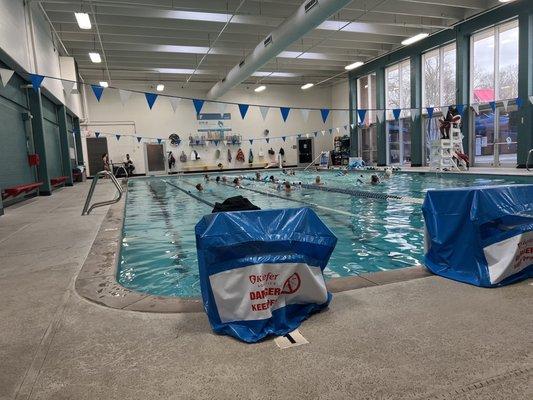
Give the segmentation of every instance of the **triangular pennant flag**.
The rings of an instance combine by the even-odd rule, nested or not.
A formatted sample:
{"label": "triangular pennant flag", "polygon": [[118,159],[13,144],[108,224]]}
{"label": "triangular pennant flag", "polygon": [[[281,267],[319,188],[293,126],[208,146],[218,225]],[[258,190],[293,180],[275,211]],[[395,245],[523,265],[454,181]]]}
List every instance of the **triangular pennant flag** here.
{"label": "triangular pennant flag", "polygon": [[121,136],[120,134],[116,134],[115,136],[116,136],[117,141],[119,141]]}
{"label": "triangular pennant flag", "polygon": [[217,140],[212,141],[214,142],[215,146],[218,146],[219,141]]}
{"label": "triangular pennant flag", "polygon": [[336,127],[336,130],[338,134],[340,131],[339,127]]}
{"label": "triangular pennant flag", "polygon": [[98,102],[99,102],[102,96],[104,89],[105,88],[99,85],[92,84],[91,87],[94,94]]}
{"label": "triangular pennant flag", "polygon": [[217,102],[216,105],[217,109],[220,114],[224,114],[226,111],[228,104],[226,103],[221,102]]}
{"label": "triangular pennant flag", "polygon": [[359,109],[358,108],[357,113],[359,117],[359,123],[362,124],[364,123],[367,111],[366,109]]}
{"label": "triangular pennant flag", "polygon": [[284,122],[286,122],[287,119],[290,111],[290,108],[288,107],[280,107],[280,111]]}
{"label": "triangular pennant flag", "polygon": [[322,130],[321,133],[323,137],[325,134],[325,130]]}
{"label": "triangular pennant flag", "polygon": [[161,138],[157,138],[158,145],[159,144],[161,144],[162,140]]}
{"label": "triangular pennant flag", "polygon": [[242,119],[244,119],[249,108],[249,105],[247,104],[238,104],[238,106],[240,113]]}
{"label": "triangular pennant flag", "polygon": [[343,129],[344,127],[344,130],[347,130],[348,125],[344,125]]}
{"label": "triangular pennant flag", "polygon": [[252,145],[253,143],[253,139],[249,139],[250,144]]}
{"label": "triangular pennant flag", "polygon": [[325,123],[327,119],[330,112],[330,110],[328,109],[322,109],[320,110],[321,114],[321,118],[322,116],[323,123]]}
{"label": "triangular pennant flag", "polygon": [[309,138],[309,134],[306,134],[306,138]]}
{"label": "triangular pennant flag", "polygon": [[507,112],[508,108],[508,106],[509,100],[505,99],[507,100],[503,100],[502,103],[505,111]]}
{"label": "triangular pennant flag", "polygon": [[14,73],[14,71],[12,70],[0,68],[0,83],[4,86],[6,86],[12,77]]}
{"label": "triangular pennant flag", "polygon": [[64,91],[68,97],[72,92],[73,88],[76,83],[75,81],[66,80],[62,80],[62,84]]}
{"label": "triangular pennant flag", "polygon": [[495,112],[496,108],[496,102],[494,101],[490,101],[489,104],[493,112]]}
{"label": "triangular pennant flag", "polygon": [[142,137],[137,137],[138,144],[139,143],[140,143],[142,139]]}
{"label": "triangular pennant flag", "polygon": [[129,99],[131,95],[131,92],[127,90],[119,89],[119,94],[120,100],[123,106],[125,106],[126,103]]}
{"label": "triangular pennant flag", "polygon": [[197,116],[201,111],[204,104],[204,100],[198,99],[193,99],[193,104],[196,111]]}
{"label": "triangular pennant flag", "polygon": [[174,113],[176,112],[178,105],[182,98],[170,97],[168,99],[170,103]]}
{"label": "triangular pennant flag", "polygon": [[34,91],[37,92],[41,85],[43,80],[44,80],[44,76],[35,74],[30,74],[30,79]]}
{"label": "triangular pennant flag", "polygon": [[391,110],[393,111],[393,115],[396,121],[397,120],[398,120],[400,116],[402,110],[398,108],[396,109]]}
{"label": "triangular pennant flag", "polygon": [[350,125],[351,129],[354,129],[355,128],[355,124],[353,123],[351,124]]}
{"label": "triangular pennant flag", "polygon": [[259,106],[259,108],[263,121],[265,121],[267,115],[269,110],[269,107],[267,106]]}
{"label": "triangular pennant flag", "polygon": [[471,106],[474,111],[477,114],[475,115],[479,114],[479,104],[475,103],[476,104],[472,104]]}
{"label": "triangular pennant flag", "polygon": [[282,136],[283,143],[284,142],[286,141],[286,137],[284,136]]}
{"label": "triangular pennant flag", "polygon": [[529,96],[529,99],[532,104],[533,104],[533,95]]}
{"label": "triangular pennant flag", "polygon": [[385,110],[381,109],[379,110],[377,110],[376,113],[377,122],[384,122],[385,112]]}
{"label": "triangular pennant flag", "polygon": [[316,138],[318,133],[318,132],[315,131],[314,134],[315,139]]}
{"label": "triangular pennant flag", "polygon": [[100,132],[95,132],[95,136],[97,139],[100,135]]}
{"label": "triangular pennant flag", "polygon": [[158,96],[157,94],[153,93],[145,93],[145,96],[150,110],[151,110]]}
{"label": "triangular pennant flag", "polygon": [[519,97],[517,97],[515,101],[515,105],[516,104],[518,108],[521,108],[523,104],[523,100]]}
{"label": "triangular pennant flag", "polygon": [[302,135],[301,134],[297,134],[297,138],[301,138]]}
{"label": "triangular pennant flag", "polygon": [[331,128],[329,128],[329,134],[332,134],[333,129]]}
{"label": "triangular pennant flag", "polygon": [[431,119],[433,115],[434,109],[434,107],[427,107],[426,110],[427,110],[428,118]]}
{"label": "triangular pennant flag", "polygon": [[464,108],[465,110],[464,104],[458,104],[457,103],[456,108],[460,116],[462,117],[464,113]]}
{"label": "triangular pennant flag", "polygon": [[442,106],[441,108],[442,116],[445,118],[447,116],[449,108],[449,106]]}
{"label": "triangular pennant flag", "polygon": [[414,122],[416,118],[418,115],[418,109],[412,109],[411,112],[411,118],[413,122]]}
{"label": "triangular pennant flag", "polygon": [[265,139],[268,144],[270,139],[268,138],[267,138]]}
{"label": "triangular pennant flag", "polygon": [[301,115],[302,113],[302,117],[305,123],[306,121],[307,123],[309,116],[310,110],[308,109],[300,109]]}

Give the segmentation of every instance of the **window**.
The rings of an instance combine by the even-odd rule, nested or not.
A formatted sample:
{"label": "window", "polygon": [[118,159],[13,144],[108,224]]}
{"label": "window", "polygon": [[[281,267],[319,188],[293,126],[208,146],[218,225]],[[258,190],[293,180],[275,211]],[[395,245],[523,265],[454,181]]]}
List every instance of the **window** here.
{"label": "window", "polygon": [[[371,165],[377,162],[377,135],[375,122],[376,94],[376,74],[374,73],[362,77],[357,80],[357,104],[359,109],[366,109],[368,110],[365,116],[364,125],[358,128],[359,133],[360,153],[364,162],[368,165]],[[359,117],[356,115],[357,122],[359,122]]]}
{"label": "window", "polygon": [[[388,164],[399,164],[410,163],[411,159],[410,154],[410,128],[411,124],[410,113],[411,94],[410,79],[410,59],[405,61],[395,64],[387,68],[385,72],[386,116],[387,122],[386,126],[387,132],[387,154]],[[399,120],[394,119],[393,109],[402,109]]]}
{"label": "window", "polygon": [[515,99],[518,94],[518,21],[514,20],[479,32],[472,36],[471,85],[472,89],[471,98],[472,103],[484,103],[496,100]]}

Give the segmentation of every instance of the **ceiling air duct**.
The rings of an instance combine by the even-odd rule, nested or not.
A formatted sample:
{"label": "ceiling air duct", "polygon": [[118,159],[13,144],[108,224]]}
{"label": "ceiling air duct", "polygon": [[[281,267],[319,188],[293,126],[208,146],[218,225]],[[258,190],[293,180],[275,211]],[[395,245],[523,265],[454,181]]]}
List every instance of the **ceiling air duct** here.
{"label": "ceiling air duct", "polygon": [[216,83],[210,90],[207,95],[208,99],[215,99],[223,95],[229,90],[243,81],[293,43],[326,20],[330,16],[349,4],[353,0],[308,0],[298,8],[296,12],[285,20],[279,27],[258,44],[252,52],[246,56],[245,60],[231,69],[223,80]]}

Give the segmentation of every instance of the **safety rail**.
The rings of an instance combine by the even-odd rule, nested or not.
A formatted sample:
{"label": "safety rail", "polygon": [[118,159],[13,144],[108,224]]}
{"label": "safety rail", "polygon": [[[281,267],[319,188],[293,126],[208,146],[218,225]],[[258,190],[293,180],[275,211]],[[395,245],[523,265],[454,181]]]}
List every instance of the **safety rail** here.
{"label": "safety rail", "polygon": [[528,153],[528,155],[526,161],[526,170],[529,171],[530,171],[529,166],[530,157],[533,153],[533,149],[530,149]]}
{"label": "safety rail", "polygon": [[[82,215],[88,215],[95,208],[104,206],[116,203],[122,198],[123,190],[120,184],[116,178],[111,172],[107,171],[98,171],[93,178],[85,203],[82,213]],[[118,196],[114,199],[95,203],[89,207],[91,201],[94,193],[95,187],[98,181],[101,176],[108,176],[112,182],[115,186],[118,192]]]}

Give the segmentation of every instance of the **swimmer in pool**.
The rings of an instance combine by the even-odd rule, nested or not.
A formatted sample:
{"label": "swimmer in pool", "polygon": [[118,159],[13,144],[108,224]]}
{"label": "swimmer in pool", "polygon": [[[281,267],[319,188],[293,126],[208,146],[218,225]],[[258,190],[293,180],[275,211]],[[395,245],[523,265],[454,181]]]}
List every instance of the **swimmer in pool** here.
{"label": "swimmer in pool", "polygon": [[383,179],[390,179],[392,176],[393,175],[392,170],[391,168],[387,168],[384,170]]}
{"label": "swimmer in pool", "polygon": [[217,184],[220,183],[221,178],[219,177],[221,176],[217,176],[215,180]]}
{"label": "swimmer in pool", "polygon": [[200,192],[204,190],[202,185],[203,184],[199,183],[194,187]]}
{"label": "swimmer in pool", "polygon": [[236,177],[235,179],[234,177],[233,183],[235,188],[240,188],[241,186],[240,187],[240,182],[238,177]]}
{"label": "swimmer in pool", "polygon": [[227,182],[227,177],[226,176],[222,176],[222,182],[225,183]]}
{"label": "swimmer in pool", "polygon": [[204,177],[205,181],[209,181],[210,178],[209,178],[208,174],[205,174]]}
{"label": "swimmer in pool", "polygon": [[317,175],[315,179],[315,185],[323,185],[323,181],[322,183],[321,180],[320,176]]}
{"label": "swimmer in pool", "polygon": [[379,175],[373,174],[371,177],[370,184],[372,185],[376,185],[380,184],[380,180],[378,176]]}
{"label": "swimmer in pool", "polygon": [[364,179],[363,175],[360,175],[359,179],[358,177],[357,179],[357,183],[363,184],[364,183],[363,179]]}
{"label": "swimmer in pool", "polygon": [[261,174],[258,172],[256,172],[255,175],[257,181],[260,181],[261,179]]}
{"label": "swimmer in pool", "polygon": [[286,193],[290,193],[291,191],[291,184],[287,181],[285,181],[284,184],[284,189]]}

